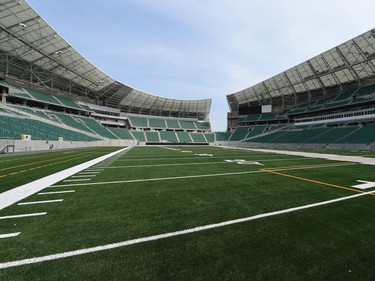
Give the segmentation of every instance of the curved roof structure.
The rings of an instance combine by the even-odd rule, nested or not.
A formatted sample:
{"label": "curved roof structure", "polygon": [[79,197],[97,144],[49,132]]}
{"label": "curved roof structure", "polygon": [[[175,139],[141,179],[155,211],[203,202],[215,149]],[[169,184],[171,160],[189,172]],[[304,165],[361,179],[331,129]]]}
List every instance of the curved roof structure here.
{"label": "curved roof structure", "polygon": [[242,107],[248,107],[267,104],[272,104],[273,108],[285,110],[297,104],[311,101],[332,96],[352,88],[356,88],[369,83],[373,83],[375,78],[375,28],[302,63],[279,74],[253,86],[233,94],[227,96],[228,103],[232,112],[237,111]]}
{"label": "curved roof structure", "polygon": [[171,99],[150,95],[134,89],[114,79],[96,67],[80,54],[61,36],[24,0],[1,0],[0,5],[0,76],[16,78],[53,89],[57,89],[77,95],[94,99],[108,105],[130,112],[141,112],[145,114],[162,114],[172,116],[177,115],[181,117],[197,117],[206,119],[209,114],[212,99],[196,100],[183,100]]}

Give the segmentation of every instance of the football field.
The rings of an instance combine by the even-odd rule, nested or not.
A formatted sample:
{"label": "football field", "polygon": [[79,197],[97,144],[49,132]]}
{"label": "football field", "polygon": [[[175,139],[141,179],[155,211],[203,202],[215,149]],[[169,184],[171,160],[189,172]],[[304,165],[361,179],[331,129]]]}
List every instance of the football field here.
{"label": "football field", "polygon": [[[207,146],[168,146],[162,147],[134,147],[71,175],[0,211],[0,280],[275,280],[375,280],[375,166],[340,161]],[[0,158],[0,194],[24,184],[118,150],[118,148],[90,148],[81,150],[8,157]]]}

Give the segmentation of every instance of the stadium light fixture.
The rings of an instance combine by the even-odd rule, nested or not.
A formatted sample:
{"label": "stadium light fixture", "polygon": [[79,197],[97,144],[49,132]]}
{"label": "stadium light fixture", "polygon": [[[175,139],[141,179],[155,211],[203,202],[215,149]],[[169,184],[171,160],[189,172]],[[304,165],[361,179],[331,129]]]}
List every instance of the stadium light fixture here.
{"label": "stadium light fixture", "polygon": [[26,28],[27,26],[27,25],[21,22],[20,21],[19,26],[23,27],[21,28]]}
{"label": "stadium light fixture", "polygon": [[59,55],[63,54],[63,51],[61,50],[55,52],[56,55]]}

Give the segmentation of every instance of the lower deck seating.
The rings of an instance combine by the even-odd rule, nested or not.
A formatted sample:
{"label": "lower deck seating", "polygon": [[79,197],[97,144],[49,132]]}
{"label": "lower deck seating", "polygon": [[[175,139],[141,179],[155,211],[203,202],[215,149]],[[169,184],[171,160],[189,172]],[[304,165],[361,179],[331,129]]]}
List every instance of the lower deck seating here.
{"label": "lower deck seating", "polygon": [[69,130],[56,126],[52,125],[28,118],[18,117],[13,117],[0,115],[0,138],[5,139],[21,139],[22,134],[30,135],[32,140],[47,140],[56,141],[62,138],[66,141],[94,141],[99,140],[91,137],[84,134]]}
{"label": "lower deck seating", "polygon": [[233,133],[225,132],[216,132],[215,135],[215,140],[218,141],[228,141],[230,138],[232,134]]}
{"label": "lower deck seating", "polygon": [[111,139],[117,139],[117,137],[113,134],[105,127],[100,124],[95,120],[91,118],[87,117],[79,117],[75,118],[78,119],[82,121],[86,127],[88,127],[90,130],[103,137]]}
{"label": "lower deck seating", "polygon": [[189,134],[190,133],[184,132],[176,132],[176,134],[179,140],[179,142],[184,143],[192,143],[193,141]]}
{"label": "lower deck seating", "polygon": [[160,143],[160,139],[159,134],[158,132],[145,132],[146,137],[146,141],[149,142],[153,142]]}
{"label": "lower deck seating", "polygon": [[230,141],[239,141],[245,138],[248,134],[251,127],[237,127],[235,131],[231,136],[229,140]]}
{"label": "lower deck seating", "polygon": [[176,135],[174,131],[160,131],[160,137],[162,142],[165,142],[178,143],[178,140]]}
{"label": "lower deck seating", "polygon": [[353,131],[345,137],[344,137],[337,141],[337,143],[361,144],[370,144],[375,142],[375,124],[366,124],[366,125]]}
{"label": "lower deck seating", "polygon": [[135,139],[141,142],[146,142],[146,137],[143,131],[132,131],[132,133]]}
{"label": "lower deck seating", "polygon": [[204,135],[208,143],[213,143],[215,140],[215,134],[213,133],[204,133]]}
{"label": "lower deck seating", "polygon": [[332,143],[353,144],[370,144],[375,142],[375,124],[368,124],[362,127],[350,126],[352,127],[340,127],[336,128],[332,127],[294,128],[287,130],[282,130],[259,137],[248,140],[248,142],[259,143],[274,143],[297,144],[328,144]]}
{"label": "lower deck seating", "polygon": [[119,139],[130,140],[134,140],[134,138],[131,134],[128,129],[122,128],[108,128],[109,132],[110,130],[112,134],[116,135]]}
{"label": "lower deck seating", "polygon": [[192,139],[195,143],[205,143],[208,141],[204,138],[206,137],[201,133],[190,133],[190,135]]}

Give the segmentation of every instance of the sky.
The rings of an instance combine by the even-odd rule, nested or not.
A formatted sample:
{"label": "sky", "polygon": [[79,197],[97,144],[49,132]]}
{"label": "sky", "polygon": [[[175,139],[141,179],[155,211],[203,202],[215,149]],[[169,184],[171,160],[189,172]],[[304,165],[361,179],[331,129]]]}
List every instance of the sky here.
{"label": "sky", "polygon": [[226,131],[226,118],[229,107],[227,103],[226,96],[254,85],[355,37],[375,27],[375,0],[316,0],[312,1],[294,0],[191,0],[187,1],[175,0],[57,0],[50,1],[28,0],[28,2],[64,39],[93,64],[113,78],[140,91],[159,96],[177,99],[201,99],[212,98],[210,117],[211,126],[214,131]]}

